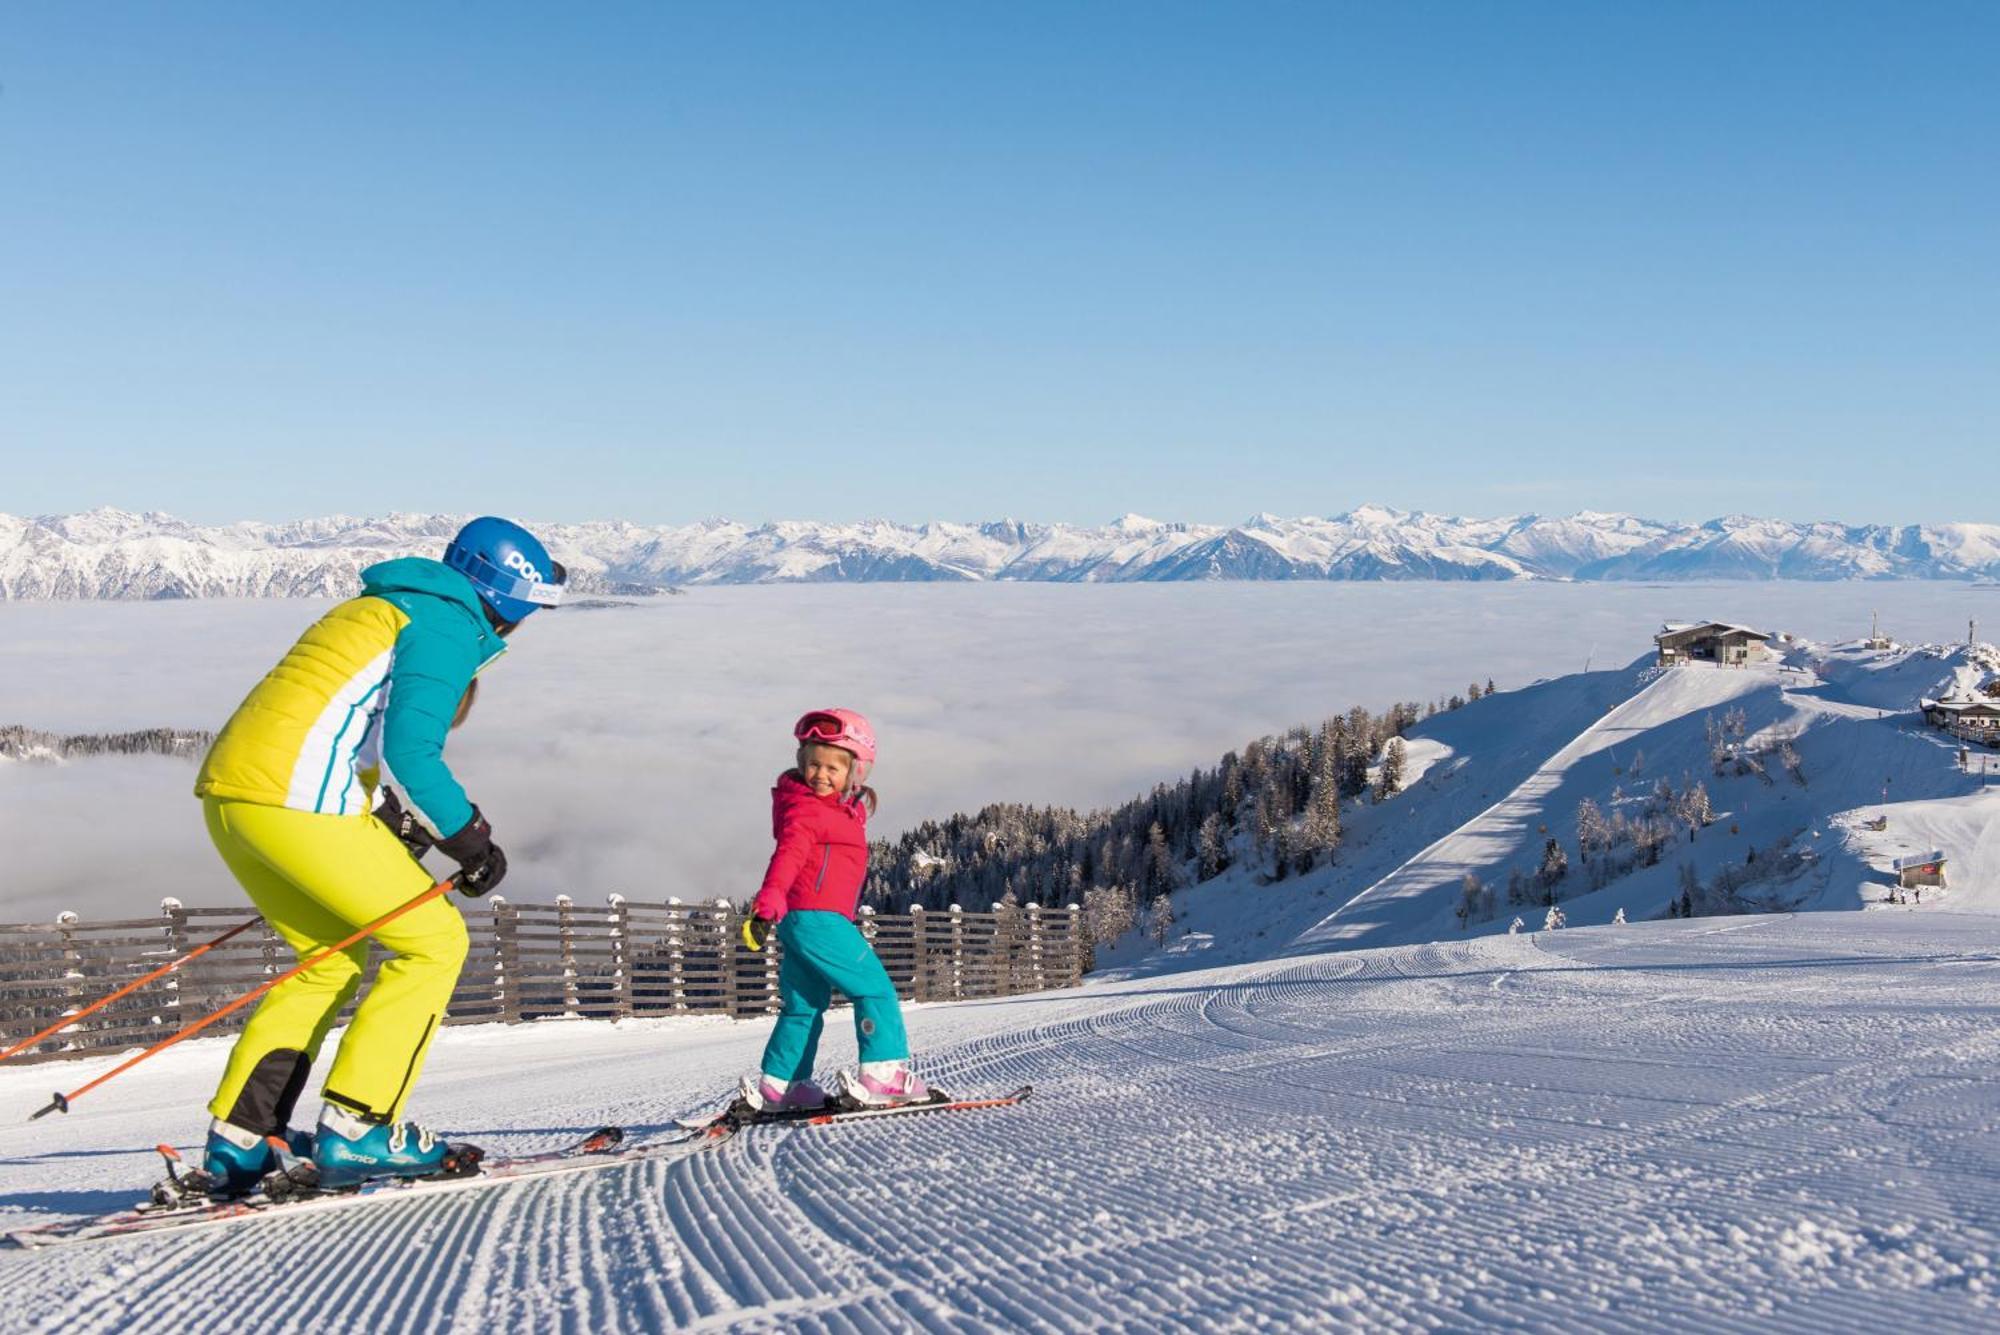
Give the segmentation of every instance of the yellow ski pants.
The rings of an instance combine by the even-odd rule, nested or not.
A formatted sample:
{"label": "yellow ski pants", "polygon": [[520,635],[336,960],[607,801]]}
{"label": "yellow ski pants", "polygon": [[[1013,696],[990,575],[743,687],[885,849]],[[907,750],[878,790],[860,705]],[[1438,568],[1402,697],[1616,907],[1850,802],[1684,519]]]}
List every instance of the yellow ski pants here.
{"label": "yellow ski pants", "polygon": [[[272,928],[283,937],[301,959],[336,943],[367,923],[420,895],[435,882],[392,833],[370,815],[331,816],[209,796],[203,800],[207,829],[222,858]],[[323,1090],[326,1099],[371,1120],[398,1120],[455,985],[468,949],[467,929],[459,911],[440,897],[383,926],[372,938],[390,952],[343,1037]],[[286,1126],[313,1061],[337,1015],[358,989],[370,946],[365,939],[281,984],[263,998],[234,1047],[210,1110],[214,1116],[264,1135]]]}

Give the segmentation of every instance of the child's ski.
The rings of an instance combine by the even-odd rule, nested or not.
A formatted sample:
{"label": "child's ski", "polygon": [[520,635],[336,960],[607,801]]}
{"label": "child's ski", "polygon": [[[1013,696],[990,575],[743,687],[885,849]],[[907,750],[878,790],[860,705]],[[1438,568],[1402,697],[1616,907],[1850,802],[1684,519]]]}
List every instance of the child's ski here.
{"label": "child's ski", "polygon": [[738,1115],[728,1111],[705,1118],[681,1120],[678,1125],[692,1132],[718,1127],[737,1129],[778,1125],[799,1125],[822,1126],[862,1119],[1013,1106],[1025,1101],[1033,1095],[1032,1085],[1024,1085],[1005,1095],[974,1098],[956,1098],[934,1091],[931,1099],[921,1102],[876,1107],[830,1105],[812,1109],[787,1109]]}
{"label": "child's ski", "polygon": [[949,1098],[879,1107],[840,1108],[824,1110],[804,1118],[806,1125],[823,1126],[865,1119],[915,1115],[934,1112],[964,1111],[1012,1106],[1027,1101],[1033,1094],[1033,1085],[1024,1085],[1007,1094],[977,1098]]}
{"label": "child's ski", "polygon": [[232,1199],[195,1198],[173,1202],[170,1193],[158,1193],[155,1200],[97,1217],[57,1222],[10,1231],[4,1239],[17,1248],[39,1248],[98,1239],[221,1224],[258,1217],[325,1211],[369,1201],[417,1198],[445,1192],[477,1190],[529,1178],[550,1176],[697,1152],[727,1140],[733,1128],[720,1127],[627,1146],[621,1129],[608,1126],[560,1150],[482,1161],[477,1172],[466,1176],[375,1180],[350,1189],[326,1190],[294,1183],[280,1197],[264,1193]]}

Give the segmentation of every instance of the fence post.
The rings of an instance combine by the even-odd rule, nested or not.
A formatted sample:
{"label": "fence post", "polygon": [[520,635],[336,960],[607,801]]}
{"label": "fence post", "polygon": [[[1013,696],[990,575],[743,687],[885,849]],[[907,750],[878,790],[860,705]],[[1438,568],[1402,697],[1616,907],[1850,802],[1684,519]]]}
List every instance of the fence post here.
{"label": "fence post", "polygon": [[782,1008],[779,990],[779,953],[782,947],[773,929],[766,936],[762,952],[764,967],[765,1000],[761,1009],[768,1014],[778,1014]]}
{"label": "fence post", "polygon": [[1032,981],[1030,990],[1038,991],[1044,988],[1041,911],[1039,904],[1031,903],[1026,907],[1027,928],[1028,972]]}
{"label": "fence post", "polygon": [[718,898],[715,902],[714,917],[719,938],[720,957],[723,963],[723,994],[722,1001],[724,1013],[733,1018],[746,1018],[741,1003],[741,959],[742,951],[734,910],[726,899]]}
{"label": "fence post", "polygon": [[[278,930],[270,924],[270,919],[266,919],[263,926],[258,928],[258,955],[262,956],[264,977],[276,977],[289,966],[278,959],[278,947],[284,943],[284,937],[278,936]],[[354,1009],[354,1003],[350,1001],[341,1008],[351,1014]],[[230,1023],[248,1023],[248,1021],[230,1021]]]}
{"label": "fence post", "polygon": [[950,995],[953,1000],[961,999],[963,995],[964,921],[962,907],[954,902],[950,907],[951,921],[951,978]]}
{"label": "fence post", "polygon": [[[63,911],[57,918],[62,944],[61,952],[64,966],[64,1009],[60,1014],[65,1017],[73,1015],[86,1004],[84,989],[85,977],[82,971],[82,959],[75,940],[75,925],[80,920],[75,912]],[[63,1043],[63,1050],[72,1050],[80,1046],[80,1035],[73,1032]]]}
{"label": "fence post", "polygon": [[687,914],[682,911],[682,903],[676,896],[668,899],[669,913],[665,938],[670,970],[669,980],[672,1010],[683,1013],[688,1009],[685,961]]}
{"label": "fence post", "polygon": [[922,905],[912,905],[910,912],[912,925],[913,965],[911,989],[912,1000],[927,1001],[932,999],[928,985],[926,915]]}
{"label": "fence post", "polygon": [[572,1016],[578,1013],[578,994],[576,976],[573,928],[573,901],[568,894],[559,894],[556,899],[559,955],[563,982],[563,1012],[565,1016]]}
{"label": "fence post", "polygon": [[1088,947],[1081,907],[1072,901],[1067,907],[1070,954],[1068,985],[1079,986],[1087,969]]}
{"label": "fence post", "polygon": [[187,913],[181,901],[173,897],[164,897],[160,902],[163,926],[168,942],[170,954],[176,956],[183,954],[188,949],[187,938]]}
{"label": "fence post", "polygon": [[[178,957],[187,951],[187,915],[181,901],[171,896],[160,900],[169,955]],[[153,1024],[164,1024],[181,1007],[182,971],[177,970],[165,976],[159,1008],[151,1018]]]}
{"label": "fence post", "polygon": [[611,958],[614,982],[615,1017],[630,1018],[634,1013],[634,989],[631,948],[629,940],[630,916],[625,897],[613,891],[608,897],[610,906],[609,922]]}
{"label": "fence post", "polygon": [[996,959],[993,973],[998,995],[1013,995],[1027,989],[1022,985],[1021,912],[1017,905],[1002,902],[994,911],[993,949]]}
{"label": "fence post", "polygon": [[524,1018],[519,985],[518,912],[509,905],[505,898],[495,893],[487,900],[494,914],[494,969],[496,990],[500,1004],[502,1022],[510,1024],[521,1023]]}
{"label": "fence post", "polygon": [[267,977],[282,972],[278,951],[281,940],[275,929],[269,922],[265,920],[260,929],[260,951],[262,962],[262,971]]}

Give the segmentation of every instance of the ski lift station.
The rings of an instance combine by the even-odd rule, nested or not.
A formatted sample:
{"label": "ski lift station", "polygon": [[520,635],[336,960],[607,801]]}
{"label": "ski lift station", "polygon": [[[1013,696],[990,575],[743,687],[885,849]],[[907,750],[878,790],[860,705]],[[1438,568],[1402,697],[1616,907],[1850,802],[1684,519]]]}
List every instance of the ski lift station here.
{"label": "ski lift station", "polygon": [[1925,853],[1911,855],[1895,859],[1891,866],[1897,875],[1897,885],[1904,889],[1931,886],[1943,888],[1946,884],[1945,871],[1946,856],[1942,850],[1933,850]]}
{"label": "ski lift station", "polygon": [[1678,666],[1698,662],[1710,662],[1727,666],[1739,666],[1762,661],[1768,656],[1767,644],[1774,638],[1772,634],[1729,623],[1702,622],[1698,623],[1668,623],[1655,637],[1658,653],[1658,665],[1663,667]]}

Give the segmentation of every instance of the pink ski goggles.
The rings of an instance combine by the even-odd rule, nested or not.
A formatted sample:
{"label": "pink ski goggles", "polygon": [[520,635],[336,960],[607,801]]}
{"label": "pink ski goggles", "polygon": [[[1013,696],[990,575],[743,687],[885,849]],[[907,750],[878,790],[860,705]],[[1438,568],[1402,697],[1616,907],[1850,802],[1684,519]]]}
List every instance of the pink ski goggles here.
{"label": "pink ski goggles", "polygon": [[836,746],[851,752],[864,764],[872,762],[875,757],[875,739],[867,720],[859,714],[844,710],[820,710],[811,712],[801,717],[794,728],[794,738],[802,743],[818,743]]}
{"label": "pink ski goggles", "polygon": [[847,734],[847,724],[842,720],[829,714],[814,714],[801,718],[795,730],[795,739],[802,741],[814,741],[832,743],[840,740]]}

